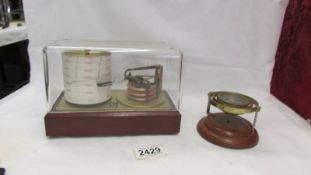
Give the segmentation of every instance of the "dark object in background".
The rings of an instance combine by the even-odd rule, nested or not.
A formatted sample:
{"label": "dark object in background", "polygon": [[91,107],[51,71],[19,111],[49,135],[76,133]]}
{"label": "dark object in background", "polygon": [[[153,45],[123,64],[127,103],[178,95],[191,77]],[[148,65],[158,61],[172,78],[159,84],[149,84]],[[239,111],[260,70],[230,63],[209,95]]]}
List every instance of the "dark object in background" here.
{"label": "dark object in background", "polygon": [[24,17],[23,6],[22,0],[9,0],[10,10],[11,20],[16,21],[16,20],[19,21],[24,21]]}
{"label": "dark object in background", "polygon": [[271,93],[294,110],[304,118],[311,120],[311,110],[310,106],[311,102],[311,40],[311,0],[290,0],[285,15],[282,30],[276,55],[275,62],[271,84]]}
{"label": "dark object in background", "polygon": [[23,5],[22,0],[0,0],[0,27],[3,28],[9,27],[11,21],[24,21],[24,16]]}
{"label": "dark object in background", "polygon": [[8,0],[0,0],[0,26],[1,28],[5,28],[9,26],[10,21],[9,8],[9,4]]}
{"label": "dark object in background", "polygon": [[4,168],[0,168],[0,175],[4,175],[5,173],[5,169]]}
{"label": "dark object in background", "polygon": [[29,58],[27,50],[29,40],[25,40],[16,43],[0,47],[0,99],[6,96],[21,87],[29,82],[30,74],[30,69]]}

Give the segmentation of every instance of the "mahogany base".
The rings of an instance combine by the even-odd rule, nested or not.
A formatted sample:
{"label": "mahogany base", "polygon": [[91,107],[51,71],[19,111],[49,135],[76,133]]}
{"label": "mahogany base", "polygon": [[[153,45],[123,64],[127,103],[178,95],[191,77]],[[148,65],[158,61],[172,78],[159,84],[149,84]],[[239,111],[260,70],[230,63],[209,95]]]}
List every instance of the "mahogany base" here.
{"label": "mahogany base", "polygon": [[254,147],[258,143],[259,137],[257,132],[255,128],[253,128],[251,123],[245,119],[241,117],[235,115],[223,113],[213,113],[206,116],[200,120],[197,126],[197,130],[200,135],[206,140],[210,142],[223,147],[239,149],[248,148]]}
{"label": "mahogany base", "polygon": [[49,112],[45,117],[45,121],[46,135],[52,137],[77,136],[101,136],[124,135],[131,135],[154,134],[177,134],[180,129],[181,114],[177,111],[152,111],[144,112],[136,111],[134,112]]}

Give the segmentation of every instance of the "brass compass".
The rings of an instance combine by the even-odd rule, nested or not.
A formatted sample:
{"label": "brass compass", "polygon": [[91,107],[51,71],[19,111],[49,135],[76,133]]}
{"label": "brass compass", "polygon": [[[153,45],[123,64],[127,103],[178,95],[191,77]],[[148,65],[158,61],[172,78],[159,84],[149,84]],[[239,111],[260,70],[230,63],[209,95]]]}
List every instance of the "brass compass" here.
{"label": "brass compass", "polygon": [[[203,117],[199,122],[197,126],[197,129],[200,135],[205,139],[213,143],[224,147],[233,148],[249,148],[255,146],[258,142],[258,134],[255,128],[255,126],[257,119],[257,115],[260,110],[260,107],[257,101],[250,97],[239,93],[222,91],[216,92],[210,92],[208,95],[207,116]],[[252,123],[238,115],[246,114],[247,113],[255,113],[254,118]],[[211,113],[210,110],[211,105],[217,108],[223,112]]]}

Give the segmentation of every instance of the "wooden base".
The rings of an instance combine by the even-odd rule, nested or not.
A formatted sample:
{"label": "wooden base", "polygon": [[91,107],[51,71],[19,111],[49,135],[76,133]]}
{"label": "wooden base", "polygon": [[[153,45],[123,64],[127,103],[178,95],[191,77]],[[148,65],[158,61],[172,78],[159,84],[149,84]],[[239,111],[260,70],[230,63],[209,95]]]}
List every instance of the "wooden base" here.
{"label": "wooden base", "polygon": [[101,136],[124,135],[131,135],[154,134],[177,134],[180,129],[180,124],[181,116],[178,111],[154,111],[142,112],[136,111],[134,112],[52,112],[48,113],[45,117],[45,121],[46,135],[52,137],[75,136]]}
{"label": "wooden base", "polygon": [[250,148],[257,145],[259,139],[258,134],[255,128],[253,128],[251,123],[245,119],[238,116],[224,113],[213,113],[215,114],[210,114],[200,120],[197,126],[197,129],[200,135],[206,140],[223,147],[241,149],[246,148]]}

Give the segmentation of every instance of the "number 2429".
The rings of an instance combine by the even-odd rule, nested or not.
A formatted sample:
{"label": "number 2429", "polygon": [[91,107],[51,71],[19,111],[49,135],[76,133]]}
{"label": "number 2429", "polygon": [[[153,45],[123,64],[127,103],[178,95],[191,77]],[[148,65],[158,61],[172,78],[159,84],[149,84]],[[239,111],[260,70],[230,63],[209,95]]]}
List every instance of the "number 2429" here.
{"label": "number 2429", "polygon": [[153,148],[139,149],[138,151],[140,156],[151,155],[155,155],[161,153],[161,149],[159,147],[155,147]]}

